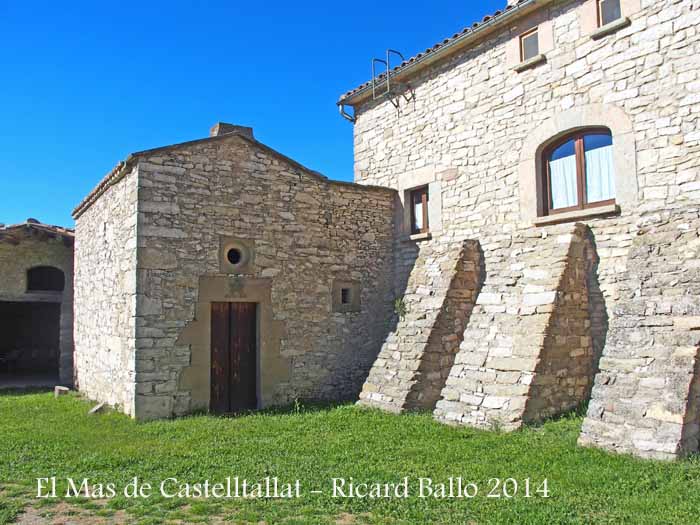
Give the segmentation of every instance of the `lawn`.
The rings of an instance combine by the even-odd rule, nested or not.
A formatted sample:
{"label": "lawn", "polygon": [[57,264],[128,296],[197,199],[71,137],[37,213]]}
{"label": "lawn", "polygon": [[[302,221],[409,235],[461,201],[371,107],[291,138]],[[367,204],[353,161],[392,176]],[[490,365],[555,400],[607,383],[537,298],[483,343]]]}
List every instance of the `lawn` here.
{"label": "lawn", "polygon": [[[230,418],[203,416],[140,424],[114,412],[88,417],[89,404],[72,395],[54,399],[50,393],[13,393],[0,394],[0,441],[3,453],[0,468],[0,523],[11,522],[23,509],[40,522],[53,523],[133,523],[350,524],[480,524],[503,523],[526,524],[587,523],[697,523],[700,516],[700,461],[696,458],[669,464],[634,459],[575,446],[582,418],[573,416],[509,434],[448,427],[434,422],[428,414],[392,415],[348,405],[328,407],[297,407]],[[181,482],[224,481],[235,476],[253,481],[276,475],[282,482],[300,480],[302,497],[286,499],[166,498],[158,494],[160,481],[172,477]],[[408,476],[408,498],[332,498],[332,478],[352,478],[356,482],[398,482]],[[432,478],[434,485],[460,476],[479,490],[475,498],[419,498],[419,478]],[[68,488],[65,478],[89,478],[94,498],[36,499],[37,478],[56,476],[59,496]],[[134,477],[155,487],[150,498],[127,498],[120,492]],[[116,496],[96,492],[99,484],[114,483]],[[498,486],[492,478],[516,480]],[[546,477],[548,493],[546,498],[542,483]],[[525,494],[530,479],[530,498]]]}

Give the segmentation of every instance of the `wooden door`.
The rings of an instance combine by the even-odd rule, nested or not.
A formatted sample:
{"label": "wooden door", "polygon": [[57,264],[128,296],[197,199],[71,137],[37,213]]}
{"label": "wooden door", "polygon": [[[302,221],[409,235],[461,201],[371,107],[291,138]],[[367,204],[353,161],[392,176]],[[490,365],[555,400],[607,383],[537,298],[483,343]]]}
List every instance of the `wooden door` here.
{"label": "wooden door", "polygon": [[257,408],[257,360],[256,343],[257,313],[256,303],[234,303],[216,302],[211,305],[211,393],[210,410],[216,413],[228,413]]}

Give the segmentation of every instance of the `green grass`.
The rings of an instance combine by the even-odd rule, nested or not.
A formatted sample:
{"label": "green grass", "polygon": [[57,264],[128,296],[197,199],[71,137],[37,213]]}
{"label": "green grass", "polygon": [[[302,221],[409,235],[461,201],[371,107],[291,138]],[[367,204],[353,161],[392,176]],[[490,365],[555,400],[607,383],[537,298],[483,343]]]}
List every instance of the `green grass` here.
{"label": "green grass", "polygon": [[[429,414],[391,415],[350,406],[297,408],[289,411],[271,411],[234,418],[196,417],[140,424],[116,413],[86,416],[90,405],[70,395],[55,399],[48,393],[7,393],[0,395],[0,488],[0,523],[10,522],[25,505],[51,514],[53,502],[35,499],[36,477],[89,478],[94,483],[115,483],[120,489],[135,476],[156,486],[164,478],[175,477],[182,481],[224,480],[227,475],[256,480],[269,476],[302,481],[303,498],[287,500],[248,499],[221,500],[141,499],[114,498],[97,502],[86,499],[72,502],[76,511],[106,519],[118,512],[137,523],[202,522],[313,524],[353,523],[386,524],[449,524],[666,523],[689,524],[700,520],[700,462],[697,458],[674,463],[644,461],[575,446],[582,418],[574,416],[509,434],[448,427],[434,422]],[[331,477],[345,477],[359,481],[392,482],[408,475],[413,494],[407,499],[335,499],[330,496]],[[480,495],[473,499],[423,499],[416,497],[418,477],[442,481],[458,475],[480,486]],[[486,497],[490,478],[532,479],[533,489],[547,477],[551,498],[523,497],[522,491],[513,499]],[[310,494],[309,490],[324,490],[325,494]]]}

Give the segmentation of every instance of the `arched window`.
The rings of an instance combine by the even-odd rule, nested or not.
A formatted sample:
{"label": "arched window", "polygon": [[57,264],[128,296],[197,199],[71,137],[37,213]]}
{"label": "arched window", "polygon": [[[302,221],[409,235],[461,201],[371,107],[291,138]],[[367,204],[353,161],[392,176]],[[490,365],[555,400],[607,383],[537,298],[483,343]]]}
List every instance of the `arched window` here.
{"label": "arched window", "polygon": [[615,203],[615,176],[613,156],[613,144],[611,132],[605,128],[591,128],[569,134],[558,140],[545,149],[543,153],[543,206],[545,214],[559,213],[607,205]]}
{"label": "arched window", "polygon": [[64,290],[65,282],[64,273],[58,268],[46,266],[40,266],[29,269],[27,273],[27,291],[45,291],[60,292]]}

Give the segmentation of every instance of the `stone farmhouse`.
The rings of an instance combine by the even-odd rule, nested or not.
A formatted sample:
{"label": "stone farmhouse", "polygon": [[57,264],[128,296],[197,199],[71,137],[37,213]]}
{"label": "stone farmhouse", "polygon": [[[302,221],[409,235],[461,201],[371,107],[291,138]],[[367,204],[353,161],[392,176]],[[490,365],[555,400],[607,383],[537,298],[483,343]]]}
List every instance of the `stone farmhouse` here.
{"label": "stone farmhouse", "polygon": [[700,429],[700,0],[520,0],[406,61],[390,50],[378,63],[387,70],[339,98],[340,113],[354,123],[355,184],[331,181],[256,141],[250,128],[219,123],[206,138],[134,154],[118,164],[75,210],[75,370],[77,386],[89,397],[107,402],[140,419],[171,417],[203,409],[223,413],[287,403],[295,399],[350,399],[388,411],[431,410],[441,423],[511,430],[589,404],[580,443],[652,458],[670,459],[698,449]]}
{"label": "stone farmhouse", "polygon": [[331,181],[254,140],[252,129],[218,123],[209,138],[133,154],[117,166],[76,209],[75,354],[77,385],[88,397],[113,404],[139,420],[180,415],[199,410],[226,412],[289,403],[297,398],[330,400],[355,397],[385,337],[391,318],[394,190]]}
{"label": "stone farmhouse", "polygon": [[30,217],[24,224],[0,225],[0,334],[0,387],[6,386],[29,385],[73,384],[73,303],[72,293],[73,271],[73,230],[44,224]]}

